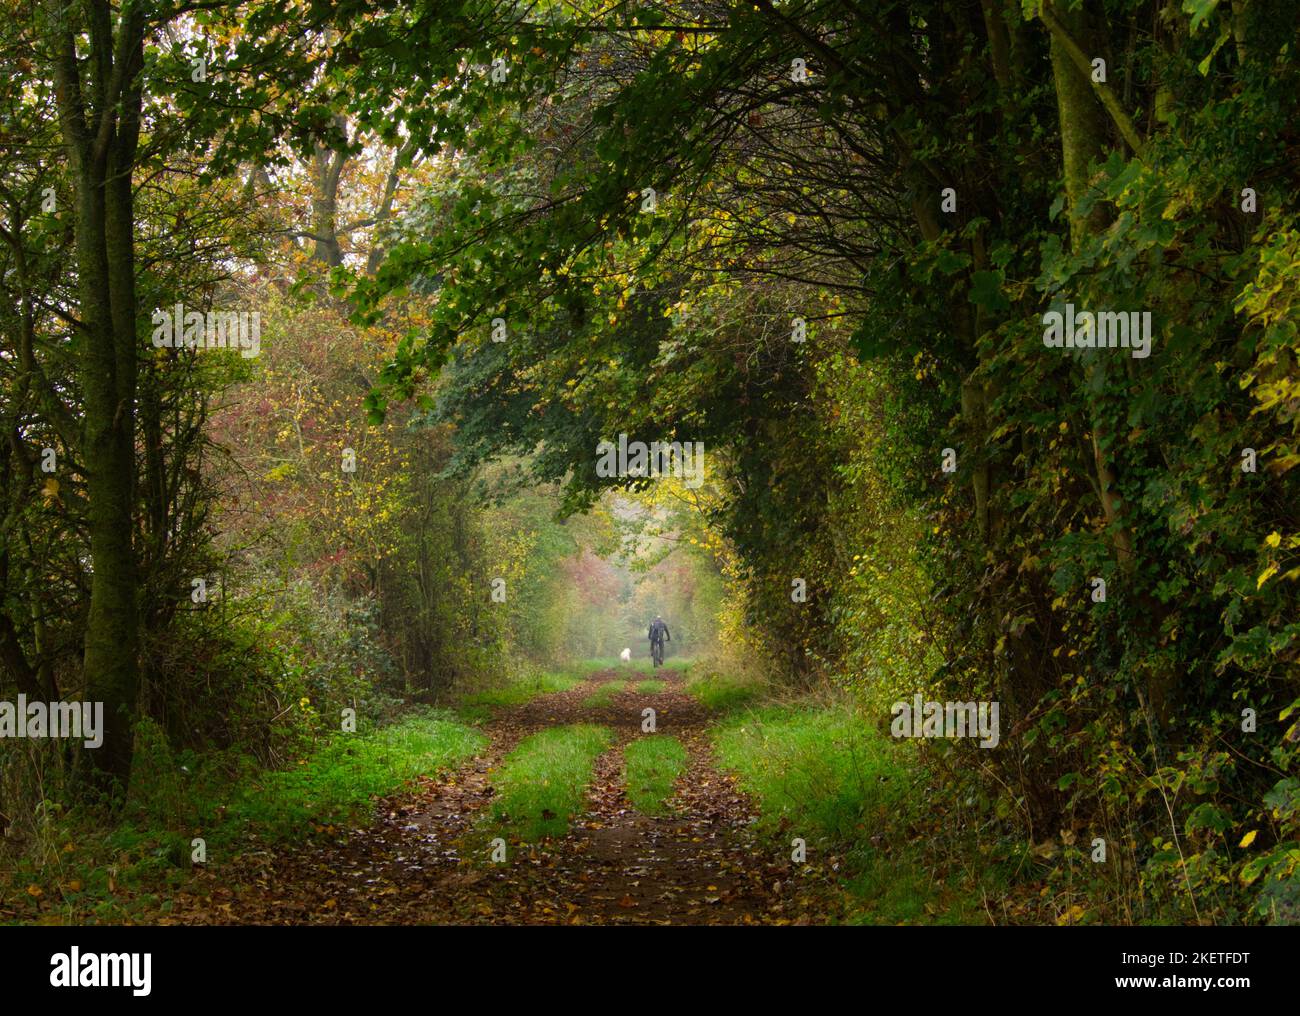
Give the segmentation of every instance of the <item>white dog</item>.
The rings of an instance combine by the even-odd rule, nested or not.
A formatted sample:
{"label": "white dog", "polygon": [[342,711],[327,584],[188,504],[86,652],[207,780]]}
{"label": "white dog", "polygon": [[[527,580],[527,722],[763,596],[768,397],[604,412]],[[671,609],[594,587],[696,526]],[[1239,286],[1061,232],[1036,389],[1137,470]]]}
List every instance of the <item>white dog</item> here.
{"label": "white dog", "polygon": [[630,662],[631,658],[631,648],[625,648],[620,655],[621,660],[625,663]]}

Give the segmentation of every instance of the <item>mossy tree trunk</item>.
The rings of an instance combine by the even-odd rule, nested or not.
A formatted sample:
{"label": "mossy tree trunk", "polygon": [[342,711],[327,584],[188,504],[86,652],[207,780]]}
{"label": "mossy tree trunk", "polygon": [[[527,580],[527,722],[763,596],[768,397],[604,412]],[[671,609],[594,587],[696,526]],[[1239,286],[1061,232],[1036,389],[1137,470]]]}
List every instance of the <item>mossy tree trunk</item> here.
{"label": "mossy tree trunk", "polygon": [[[92,577],[90,603],[84,642],[86,698],[104,703],[105,739],[91,758],[100,776],[124,782],[129,778],[138,685],[136,575],[133,529],[137,365],[139,357],[135,282],[133,170],[139,138],[145,17],[141,5],[127,2],[116,13],[104,2],[79,4],[49,3],[46,8],[48,35],[53,57],[59,124],[75,190],[75,242],[80,306],[75,340],[84,395],[83,460],[86,465]],[[77,53],[78,37],[89,39],[84,53]]]}

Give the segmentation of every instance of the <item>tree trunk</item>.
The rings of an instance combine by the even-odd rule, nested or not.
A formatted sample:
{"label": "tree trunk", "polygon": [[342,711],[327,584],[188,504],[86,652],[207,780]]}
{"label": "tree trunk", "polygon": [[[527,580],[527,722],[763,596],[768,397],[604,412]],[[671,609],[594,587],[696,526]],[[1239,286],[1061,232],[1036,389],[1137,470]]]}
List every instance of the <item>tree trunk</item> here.
{"label": "tree trunk", "polygon": [[138,684],[136,574],[133,534],[135,462],[135,408],[138,347],[134,259],[133,169],[140,123],[144,19],[138,9],[128,6],[114,29],[108,8],[91,10],[87,22],[92,58],[79,65],[74,41],[78,29],[72,9],[53,2],[47,9],[54,29],[56,97],[61,131],[76,189],[75,240],[79,288],[81,375],[85,403],[83,457],[86,467],[92,577],[90,605],[84,643],[86,699],[104,703],[104,740],[91,759],[106,781],[129,779]]}
{"label": "tree trunk", "polygon": [[[1090,183],[1089,166],[1091,161],[1101,159],[1109,146],[1105,114],[1094,95],[1091,83],[1070,53],[1071,45],[1061,31],[1051,31],[1051,60],[1057,98],[1065,184],[1067,193],[1072,246],[1077,250],[1087,237],[1105,227],[1105,208],[1096,202],[1085,216],[1080,209]],[[1127,571],[1132,565],[1132,541],[1126,527],[1119,523],[1115,478],[1105,447],[1109,434],[1108,427],[1100,411],[1094,411],[1091,423],[1094,461],[1102,507],[1119,564]],[[1057,12],[1055,17],[1071,40],[1087,39],[1086,13],[1082,10]],[[1104,372],[1104,361],[1098,356],[1089,368],[1089,380],[1099,382],[1097,390],[1104,385],[1104,378],[1094,377],[1099,372]]]}

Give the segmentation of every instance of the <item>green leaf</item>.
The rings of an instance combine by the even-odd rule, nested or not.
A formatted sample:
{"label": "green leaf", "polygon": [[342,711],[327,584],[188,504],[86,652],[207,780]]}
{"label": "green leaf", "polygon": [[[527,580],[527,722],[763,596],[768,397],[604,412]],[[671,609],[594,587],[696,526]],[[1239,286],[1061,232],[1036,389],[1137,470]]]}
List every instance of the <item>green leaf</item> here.
{"label": "green leaf", "polygon": [[951,275],[967,267],[972,262],[970,255],[945,249],[940,252],[936,260],[936,269],[947,275]]}
{"label": "green leaf", "polygon": [[1230,27],[1225,23],[1216,42],[1205,58],[1198,63],[1198,71],[1203,77],[1208,74],[1210,64],[1217,53],[1227,40],[1230,34]]}
{"label": "green leaf", "polygon": [[1219,0],[1184,0],[1182,9],[1184,13],[1190,14],[1192,18],[1190,28],[1194,33],[1218,6]]}
{"label": "green leaf", "polygon": [[983,270],[972,274],[969,300],[991,313],[995,313],[1007,310],[1012,306],[1000,288],[1004,278],[1001,271]]}
{"label": "green leaf", "polygon": [[1243,866],[1240,872],[1240,878],[1243,884],[1248,885],[1255,881],[1264,870],[1270,859],[1268,856],[1263,856],[1252,859]]}

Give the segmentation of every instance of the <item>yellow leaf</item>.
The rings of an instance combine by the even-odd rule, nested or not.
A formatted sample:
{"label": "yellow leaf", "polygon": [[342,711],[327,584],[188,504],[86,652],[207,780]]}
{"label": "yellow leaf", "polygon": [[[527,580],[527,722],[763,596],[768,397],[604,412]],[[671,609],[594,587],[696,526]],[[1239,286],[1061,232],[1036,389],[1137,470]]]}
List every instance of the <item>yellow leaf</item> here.
{"label": "yellow leaf", "polygon": [[1245,835],[1239,843],[1239,847],[1244,848],[1250,846],[1256,838],[1258,830],[1252,830]]}
{"label": "yellow leaf", "polygon": [[1263,584],[1278,571],[1278,565],[1275,563],[1266,568],[1259,576],[1257,580],[1257,589],[1262,588]]}
{"label": "yellow leaf", "polygon": [[1271,547],[1278,547],[1281,541],[1281,537],[1279,533],[1273,532],[1265,540],[1266,544]]}

